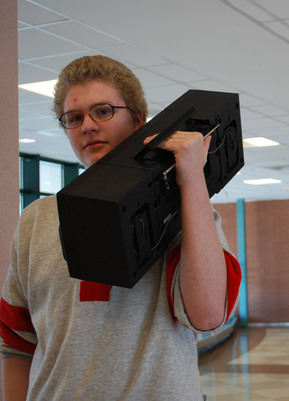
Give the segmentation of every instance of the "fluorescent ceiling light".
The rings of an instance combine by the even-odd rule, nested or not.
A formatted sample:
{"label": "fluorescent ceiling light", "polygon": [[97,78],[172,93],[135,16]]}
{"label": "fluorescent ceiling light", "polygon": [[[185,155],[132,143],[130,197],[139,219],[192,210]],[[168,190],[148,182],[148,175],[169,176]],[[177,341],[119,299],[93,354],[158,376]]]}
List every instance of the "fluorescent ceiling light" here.
{"label": "fluorescent ceiling light", "polygon": [[54,87],[57,81],[58,80],[51,80],[47,81],[37,82],[32,83],[24,84],[19,85],[19,88],[23,89],[36,93],[50,97],[53,97],[53,93]]}
{"label": "fluorescent ceiling light", "polygon": [[27,143],[25,144],[31,143],[35,143],[36,141],[36,139],[28,138],[20,138],[19,141],[21,143]]}
{"label": "fluorescent ceiling light", "polygon": [[272,146],[276,146],[280,145],[280,143],[266,138],[264,137],[251,137],[253,138],[249,138],[243,139],[243,143],[244,147],[263,147]]}
{"label": "fluorescent ceiling light", "polygon": [[280,183],[283,181],[276,179],[268,178],[265,178],[261,179],[256,179],[248,180],[244,180],[243,183],[251,185],[260,185],[275,184]]}

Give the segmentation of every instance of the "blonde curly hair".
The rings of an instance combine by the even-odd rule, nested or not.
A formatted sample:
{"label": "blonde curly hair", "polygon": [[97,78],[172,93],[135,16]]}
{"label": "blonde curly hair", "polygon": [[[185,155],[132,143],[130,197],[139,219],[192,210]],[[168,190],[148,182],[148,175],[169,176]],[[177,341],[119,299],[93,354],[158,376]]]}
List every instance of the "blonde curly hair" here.
{"label": "blonde curly hair", "polygon": [[148,113],[148,109],[142,86],[139,80],[131,70],[123,64],[111,58],[99,54],[94,56],[85,56],[75,60],[63,68],[59,75],[58,80],[54,88],[54,103],[53,110],[59,119],[64,112],[63,105],[68,92],[72,86],[90,81],[96,81],[107,82],[113,85],[118,91],[121,97],[124,101],[127,107],[134,111],[131,114],[134,121],[137,117],[137,113],[142,114],[145,123]]}

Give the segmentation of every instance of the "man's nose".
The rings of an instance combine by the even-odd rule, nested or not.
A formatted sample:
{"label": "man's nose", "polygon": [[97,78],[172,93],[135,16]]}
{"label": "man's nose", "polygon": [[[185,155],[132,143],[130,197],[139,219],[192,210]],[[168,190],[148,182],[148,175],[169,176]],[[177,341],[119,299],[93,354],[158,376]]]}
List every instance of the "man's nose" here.
{"label": "man's nose", "polygon": [[83,113],[83,120],[82,124],[81,129],[83,132],[96,131],[97,131],[99,127],[98,123],[93,120],[88,111]]}

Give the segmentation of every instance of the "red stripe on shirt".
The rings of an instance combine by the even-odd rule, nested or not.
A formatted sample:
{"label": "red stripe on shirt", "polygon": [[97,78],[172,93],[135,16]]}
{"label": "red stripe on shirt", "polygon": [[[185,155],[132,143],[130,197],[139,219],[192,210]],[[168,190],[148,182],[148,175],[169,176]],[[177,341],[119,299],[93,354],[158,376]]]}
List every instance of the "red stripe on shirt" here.
{"label": "red stripe on shirt", "polygon": [[[226,321],[228,320],[233,310],[238,297],[241,280],[241,269],[238,260],[228,252],[224,251],[227,269],[227,306]],[[181,249],[180,244],[169,253],[167,265],[167,272],[168,282],[167,291],[169,304],[172,315],[174,317],[174,312],[173,307],[174,301],[171,291],[174,274],[180,259],[180,253]]]}
{"label": "red stripe on shirt", "polygon": [[33,354],[35,350],[36,345],[29,342],[24,339],[17,334],[13,330],[21,332],[22,331],[30,331],[34,332],[34,328],[31,319],[29,311],[27,308],[20,307],[11,305],[2,298],[0,302],[0,333],[5,343],[16,349]]}
{"label": "red stripe on shirt", "polygon": [[9,327],[13,330],[20,331],[34,331],[34,328],[31,319],[29,310],[26,308],[12,305],[7,302],[2,298],[0,302],[0,319],[5,325]]}
{"label": "red stripe on shirt", "polygon": [[36,345],[29,342],[25,340],[18,335],[14,332],[2,322],[0,320],[0,333],[3,339],[4,343],[16,349],[33,355],[35,351]]}
{"label": "red stripe on shirt", "polygon": [[101,301],[108,302],[110,299],[110,285],[102,284],[93,282],[85,281],[81,281],[80,286],[80,300],[81,302],[94,301]]}

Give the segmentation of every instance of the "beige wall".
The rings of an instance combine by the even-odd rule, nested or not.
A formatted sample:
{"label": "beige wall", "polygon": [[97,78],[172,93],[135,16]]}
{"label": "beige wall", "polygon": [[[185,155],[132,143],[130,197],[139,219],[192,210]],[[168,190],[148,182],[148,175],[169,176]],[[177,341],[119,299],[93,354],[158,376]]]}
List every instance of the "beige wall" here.
{"label": "beige wall", "polygon": [[2,288],[4,278],[8,267],[9,259],[9,248],[12,235],[18,220],[19,206],[19,192],[18,141],[18,92],[17,88],[18,80],[17,58],[17,0],[0,0],[1,19],[0,30],[0,55],[1,59],[0,66],[0,91],[1,95],[0,100],[1,111],[0,126],[0,219],[1,234],[0,245],[0,288]]}
{"label": "beige wall", "polygon": [[18,76],[17,61],[18,57],[17,52],[17,0],[0,0],[1,18],[0,38],[1,36],[0,47],[1,60],[0,67],[0,91],[1,95],[0,99],[1,107],[0,130],[0,170],[1,174],[0,185],[0,216],[1,236],[0,247],[1,269],[0,284],[2,288],[3,278],[7,270],[9,258],[9,246],[13,231],[17,222],[19,210],[19,176],[18,123]]}
{"label": "beige wall", "polygon": [[[289,322],[289,200],[276,200],[272,201],[245,202],[247,270],[248,304],[249,323],[278,323]],[[236,204],[214,205],[222,216],[224,230],[233,252],[237,253],[236,210]]]}

